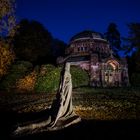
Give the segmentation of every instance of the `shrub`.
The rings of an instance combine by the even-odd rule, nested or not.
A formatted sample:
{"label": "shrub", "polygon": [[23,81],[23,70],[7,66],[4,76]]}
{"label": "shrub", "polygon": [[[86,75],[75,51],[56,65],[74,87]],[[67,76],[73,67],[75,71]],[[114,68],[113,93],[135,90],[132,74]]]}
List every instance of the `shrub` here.
{"label": "shrub", "polygon": [[71,70],[72,80],[73,88],[83,86],[87,86],[89,83],[89,78],[88,74],[84,69],[83,71],[80,67],[72,66],[71,65],[71,69],[70,72]]}
{"label": "shrub", "polygon": [[37,76],[37,72],[35,70],[31,72],[31,73],[20,79],[16,82],[16,90],[20,92],[25,92],[25,91],[29,92],[34,91],[34,88]]}
{"label": "shrub", "polygon": [[24,77],[27,73],[31,71],[32,67],[32,64],[29,62],[23,61],[19,61],[17,62],[11,66],[11,68],[9,70],[8,74],[6,75],[5,76],[1,82],[0,87],[0,89],[9,91],[16,88],[16,82],[20,79]]}
{"label": "shrub", "polygon": [[[55,67],[51,65],[43,65],[42,67],[41,65],[40,74],[38,76],[37,81],[35,87],[35,91],[40,92],[55,92],[58,88],[60,80],[60,75],[62,68],[58,67]],[[72,66],[70,71],[72,76],[72,81],[73,87],[85,86],[88,85],[89,81],[89,78],[87,72],[78,67],[76,67]]]}
{"label": "shrub", "polygon": [[49,72],[50,72],[55,69],[55,66],[54,66],[50,64],[46,65],[42,65],[40,68],[40,73],[42,76]]}
{"label": "shrub", "polygon": [[[38,75],[37,80],[35,86],[35,91],[38,92],[53,92],[57,90],[59,85],[60,74],[61,68],[55,67],[51,65],[43,65],[40,70],[40,74]],[[43,70],[43,74],[42,72]]]}

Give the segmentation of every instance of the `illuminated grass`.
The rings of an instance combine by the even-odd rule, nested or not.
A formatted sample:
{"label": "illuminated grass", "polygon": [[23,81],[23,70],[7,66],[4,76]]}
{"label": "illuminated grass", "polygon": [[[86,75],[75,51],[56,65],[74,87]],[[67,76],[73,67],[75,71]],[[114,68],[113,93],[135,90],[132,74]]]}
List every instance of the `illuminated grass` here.
{"label": "illuminated grass", "polygon": [[[82,88],[78,88],[80,89],[74,89],[73,92],[73,105],[75,113],[79,115],[81,118],[85,119],[106,120],[110,120],[131,119],[140,119],[140,101],[139,103],[140,97],[139,88],[129,88],[129,91],[128,88],[122,89],[124,88],[106,89]],[[51,107],[52,102],[55,97],[55,94],[42,94],[34,93],[20,94],[10,93],[8,94],[2,94],[0,98],[0,109],[3,109],[8,111],[10,110],[15,111],[19,113],[40,112]]]}

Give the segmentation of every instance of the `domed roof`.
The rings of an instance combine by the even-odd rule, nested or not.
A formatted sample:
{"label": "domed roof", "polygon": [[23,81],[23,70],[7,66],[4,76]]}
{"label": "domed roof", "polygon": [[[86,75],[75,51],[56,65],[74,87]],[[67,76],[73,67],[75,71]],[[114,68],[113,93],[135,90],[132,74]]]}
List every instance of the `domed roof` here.
{"label": "domed roof", "polygon": [[70,42],[78,39],[103,39],[104,41],[104,38],[102,34],[100,33],[89,30],[84,30],[86,31],[83,31],[73,36],[70,40]]}

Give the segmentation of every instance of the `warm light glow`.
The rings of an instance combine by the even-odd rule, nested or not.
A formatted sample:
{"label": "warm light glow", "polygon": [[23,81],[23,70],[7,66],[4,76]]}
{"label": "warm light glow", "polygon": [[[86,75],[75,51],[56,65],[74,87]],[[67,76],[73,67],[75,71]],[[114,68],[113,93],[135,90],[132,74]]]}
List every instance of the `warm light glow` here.
{"label": "warm light glow", "polygon": [[114,63],[110,63],[110,64],[113,68],[114,71],[116,69],[116,65]]}
{"label": "warm light glow", "polygon": [[109,60],[107,63],[112,66],[113,70],[116,70],[119,65],[119,63],[115,60]]}
{"label": "warm light glow", "polygon": [[21,79],[20,79],[16,82],[16,86],[19,91],[33,91],[34,89],[35,84],[37,76],[37,74],[35,70],[34,71],[27,75]]}

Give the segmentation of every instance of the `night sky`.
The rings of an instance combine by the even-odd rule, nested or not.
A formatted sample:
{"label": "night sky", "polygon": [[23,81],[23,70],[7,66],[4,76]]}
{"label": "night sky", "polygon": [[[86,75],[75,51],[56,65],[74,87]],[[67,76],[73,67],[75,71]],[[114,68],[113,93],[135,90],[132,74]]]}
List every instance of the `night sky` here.
{"label": "night sky", "polygon": [[132,22],[140,22],[140,0],[17,0],[17,16],[18,20],[25,18],[38,21],[44,25],[52,34],[54,37],[62,40],[67,43],[69,43],[68,42],[72,36],[81,31],[86,30],[92,30],[103,33],[106,32],[107,27],[110,22],[115,22],[118,26],[118,28],[122,36],[126,36],[128,32],[128,30],[126,24]]}

